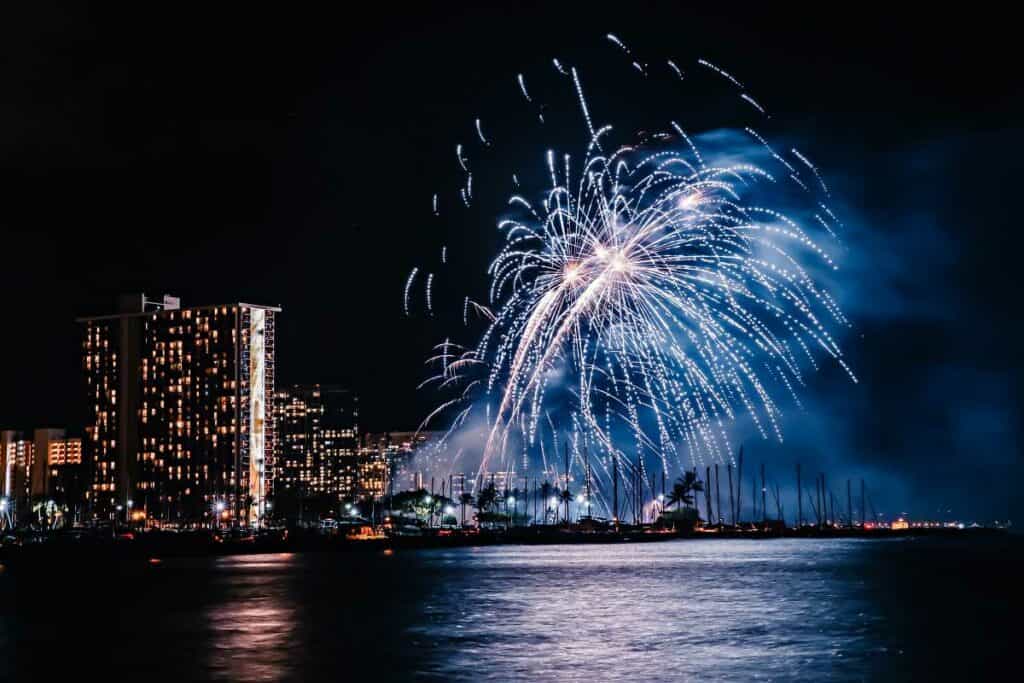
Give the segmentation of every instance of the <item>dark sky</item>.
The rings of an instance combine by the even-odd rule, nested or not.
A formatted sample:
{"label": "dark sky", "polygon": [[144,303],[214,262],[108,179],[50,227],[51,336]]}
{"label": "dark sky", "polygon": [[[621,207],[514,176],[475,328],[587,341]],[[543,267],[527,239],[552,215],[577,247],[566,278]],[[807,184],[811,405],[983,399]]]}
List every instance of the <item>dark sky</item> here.
{"label": "dark sky", "polygon": [[[844,201],[857,252],[847,303],[858,328],[847,342],[863,381],[854,388],[821,378],[815,418],[795,423],[794,449],[820,450],[840,440],[834,457],[905,485],[905,497],[928,509],[948,505],[980,515],[1003,516],[1021,510],[1021,382],[1018,194],[1024,111],[1013,22],[989,13],[907,14],[846,4],[843,14],[819,10],[715,9],[678,3],[557,4],[520,3],[469,10],[451,2],[409,10],[385,3],[333,14],[269,12],[250,5],[198,11],[21,3],[0,12],[0,279],[6,312],[0,335],[0,426],[82,425],[75,316],[110,312],[119,292],[177,293],[187,305],[240,300],[284,306],[278,330],[279,382],[348,383],[363,395],[365,423],[371,429],[414,427],[435,399],[415,392],[426,352],[443,332],[400,314],[405,275],[443,242],[429,213],[431,193],[455,189],[454,144],[474,141],[472,119],[480,114],[502,142],[523,143],[503,102],[518,102],[514,74],[549,70],[552,56],[587,67],[593,52],[608,57],[605,33],[613,31],[642,53],[688,63],[705,56],[740,76],[773,112],[772,125],[810,147]],[[478,284],[497,238],[492,215],[460,220],[452,268],[469,283]],[[591,90],[609,120],[644,103],[620,102],[594,78]]]}

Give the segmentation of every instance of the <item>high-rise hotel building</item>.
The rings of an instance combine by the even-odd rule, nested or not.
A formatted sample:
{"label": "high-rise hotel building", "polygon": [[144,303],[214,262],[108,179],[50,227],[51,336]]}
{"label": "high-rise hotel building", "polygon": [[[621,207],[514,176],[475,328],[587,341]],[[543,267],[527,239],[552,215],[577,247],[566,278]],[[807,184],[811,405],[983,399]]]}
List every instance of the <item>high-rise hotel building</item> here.
{"label": "high-rise hotel building", "polygon": [[265,517],[267,495],[271,493],[275,435],[270,407],[274,391],[275,358],[274,329],[279,308],[241,303],[183,308],[174,296],[156,302],[139,295],[122,298],[119,314],[79,319],[83,326],[83,364],[91,425],[87,429],[86,460],[92,468],[87,500],[93,513],[102,517],[120,505],[144,512],[148,520],[181,525],[203,524],[215,519],[256,527]]}
{"label": "high-rise hotel building", "polygon": [[275,485],[280,494],[309,498],[324,496],[340,500],[356,497],[359,472],[359,398],[352,392],[341,387],[317,384],[292,386],[277,392],[274,405],[275,431],[278,437],[275,461]]}

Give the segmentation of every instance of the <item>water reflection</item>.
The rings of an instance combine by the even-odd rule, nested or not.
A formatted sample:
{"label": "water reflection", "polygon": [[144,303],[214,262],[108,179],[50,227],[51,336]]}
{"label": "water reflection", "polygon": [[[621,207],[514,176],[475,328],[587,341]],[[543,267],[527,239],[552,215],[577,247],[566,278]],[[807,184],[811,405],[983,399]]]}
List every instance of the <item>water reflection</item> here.
{"label": "water reflection", "polygon": [[207,667],[213,679],[257,681],[281,680],[289,673],[299,645],[296,638],[297,625],[300,621],[299,604],[292,592],[291,575],[295,568],[295,556],[290,554],[225,557],[217,560],[213,567],[214,587],[211,593],[219,598],[205,607],[203,615],[209,635],[207,653]]}
{"label": "water reflection", "polygon": [[[686,679],[706,675],[711,668],[717,676],[744,678],[763,676],[771,679],[827,676],[856,671],[866,652],[885,648],[870,637],[872,623],[879,616],[846,581],[837,580],[836,570],[846,564],[856,545],[823,547],[802,541],[766,543],[716,541],[633,546],[521,547],[492,548],[464,556],[454,553],[433,560],[456,574],[425,598],[423,622],[409,629],[417,637],[434,643],[429,673],[461,677],[484,661],[503,678],[541,679],[556,676],[573,680],[604,680],[645,675]],[[458,578],[472,574],[472,582]]]}
{"label": "water reflection", "polygon": [[377,680],[711,680],[976,680],[992,678],[1009,662],[1020,602],[1014,601],[1024,547],[1018,541],[985,542],[807,540],[689,541],[639,545],[538,547],[514,546],[441,551],[275,555],[166,561],[134,568],[76,567],[73,583],[62,566],[48,573],[7,571],[0,576],[0,678],[21,681],[90,678],[155,681],[372,679]]}

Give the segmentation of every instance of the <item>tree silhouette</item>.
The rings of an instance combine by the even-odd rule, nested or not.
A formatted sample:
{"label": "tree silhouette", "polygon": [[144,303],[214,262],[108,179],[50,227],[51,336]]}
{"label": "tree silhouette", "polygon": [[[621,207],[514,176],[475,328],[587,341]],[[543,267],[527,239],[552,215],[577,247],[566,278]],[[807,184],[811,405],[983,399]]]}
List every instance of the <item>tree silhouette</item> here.
{"label": "tree silhouette", "polygon": [[474,498],[472,494],[468,492],[463,492],[460,497],[459,501],[462,509],[461,516],[462,525],[465,526],[465,513],[467,505],[473,505],[474,501]]}
{"label": "tree silhouette", "polygon": [[674,483],[672,488],[668,495],[666,502],[668,506],[675,505],[678,511],[680,504],[690,507],[694,502],[694,493],[704,490],[702,482],[698,480],[695,473],[692,470],[687,472]]}

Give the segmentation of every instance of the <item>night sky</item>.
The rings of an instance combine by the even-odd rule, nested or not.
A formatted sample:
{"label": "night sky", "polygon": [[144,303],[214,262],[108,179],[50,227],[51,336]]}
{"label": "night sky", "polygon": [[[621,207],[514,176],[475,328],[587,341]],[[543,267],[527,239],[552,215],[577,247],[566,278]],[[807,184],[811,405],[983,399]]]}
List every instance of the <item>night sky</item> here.
{"label": "night sky", "polygon": [[[796,457],[840,476],[867,476],[892,509],[1003,518],[1024,513],[1021,414],[1019,193],[1024,111],[1012,22],[987,14],[907,15],[849,5],[845,15],[634,3],[548,7],[531,3],[467,10],[456,5],[327,15],[263,12],[251,5],[191,12],[132,7],[62,8],[45,3],[25,3],[0,15],[0,279],[6,312],[0,335],[0,427],[82,426],[76,316],[112,312],[119,292],[175,293],[188,305],[242,301],[282,305],[278,328],[278,382],[347,384],[362,394],[364,426],[372,430],[414,428],[436,399],[416,391],[428,349],[446,335],[436,321],[402,317],[402,291],[409,269],[433,260],[442,242],[452,246],[452,269],[437,295],[461,313],[461,289],[479,290],[498,238],[494,214],[430,213],[431,194],[442,192],[442,208],[454,208],[459,177],[453,146],[474,143],[473,119],[481,115],[497,146],[520,147],[539,168],[543,151],[514,83],[516,73],[551,75],[551,57],[581,66],[601,122],[649,110],[644,101],[616,97],[587,65],[618,57],[603,36],[611,30],[652,60],[669,57],[689,66],[704,56],[739,76],[774,114],[769,126],[813,155],[843,208],[849,242],[842,301],[857,327],[843,340],[862,382],[855,386],[827,372],[810,386],[809,412],[789,419],[785,445],[750,441],[750,452],[788,469]],[[725,124],[716,103],[678,113],[694,131]],[[545,135],[568,135],[569,123],[554,118]],[[569,145],[579,145],[580,123],[573,119]]]}

